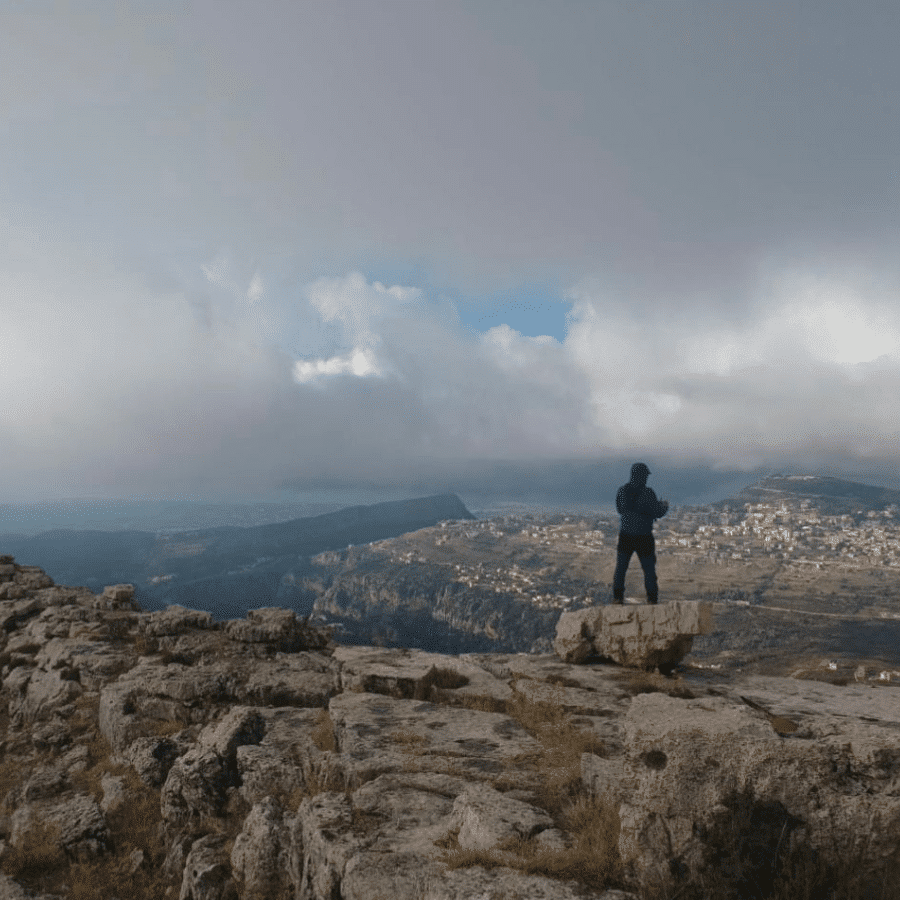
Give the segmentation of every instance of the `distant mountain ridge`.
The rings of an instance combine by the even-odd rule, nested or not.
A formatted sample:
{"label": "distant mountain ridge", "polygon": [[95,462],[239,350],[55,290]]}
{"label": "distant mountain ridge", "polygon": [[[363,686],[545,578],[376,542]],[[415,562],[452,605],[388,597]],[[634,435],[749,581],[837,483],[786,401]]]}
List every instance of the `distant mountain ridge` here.
{"label": "distant mountain ridge", "polygon": [[[295,568],[298,562],[320,552],[390,538],[437,524],[443,520],[475,520],[457,495],[450,493],[353,507],[329,513],[265,525],[247,527],[229,526],[199,529],[162,535],[136,530],[114,532],[58,529],[31,536],[2,536],[0,550],[44,569],[57,583],[92,586],[122,582],[135,584],[140,594],[150,578],[171,576],[180,587],[188,582],[223,577],[227,573],[254,568],[256,576],[282,568]],[[266,565],[258,566],[261,559],[268,560]]]}
{"label": "distant mountain ridge", "polygon": [[817,503],[829,512],[854,512],[866,509],[883,509],[894,504],[900,505],[900,491],[878,486],[869,485],[828,476],[800,475],[787,476],[779,474],[761,479],[757,482],[744,488],[735,499],[738,503],[757,503],[770,501],[776,498],[806,498]]}

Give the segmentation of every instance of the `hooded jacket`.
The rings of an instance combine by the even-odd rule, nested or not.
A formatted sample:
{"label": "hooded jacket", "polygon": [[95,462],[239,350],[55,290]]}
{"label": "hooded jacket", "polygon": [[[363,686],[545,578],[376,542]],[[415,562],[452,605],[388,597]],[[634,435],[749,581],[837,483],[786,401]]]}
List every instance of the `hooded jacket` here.
{"label": "hooded jacket", "polygon": [[646,486],[646,476],[640,476],[619,488],[616,498],[616,506],[621,518],[620,533],[633,535],[638,534],[647,535],[652,534],[654,520],[663,517],[668,510],[657,498],[653,489]]}

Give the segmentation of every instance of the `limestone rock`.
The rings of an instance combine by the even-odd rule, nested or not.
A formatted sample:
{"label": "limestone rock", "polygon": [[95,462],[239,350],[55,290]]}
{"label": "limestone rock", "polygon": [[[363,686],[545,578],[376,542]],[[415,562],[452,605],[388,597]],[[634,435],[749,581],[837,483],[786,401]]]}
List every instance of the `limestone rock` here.
{"label": "limestone rock", "polygon": [[236,888],[231,877],[231,867],[225,847],[226,837],[219,835],[207,835],[196,840],[192,845],[186,859],[181,891],[179,900],[239,900]]}
{"label": "limestone rock", "polygon": [[563,612],[559,619],[553,646],[556,653],[566,662],[581,663],[593,656],[606,657],[626,666],[648,669],[672,670],[690,651],[694,635],[711,633],[713,627],[712,606],[703,602],[679,601],[663,604],[625,605],[614,604]]}
{"label": "limestone rock", "polygon": [[228,789],[238,785],[236,757],[236,750],[239,745],[258,743],[263,733],[263,719],[256,709],[236,706],[218,722],[211,723],[201,732],[197,743],[175,761],[162,788],[161,809],[163,819],[173,831],[195,823],[204,817],[222,816],[228,797]]}
{"label": "limestone rock", "polygon": [[514,798],[508,797],[488,787],[465,791],[459,795],[454,803],[455,824],[459,827],[458,842],[465,849],[478,849],[487,850],[512,837],[531,838],[544,831],[553,828],[553,820],[543,811]]}
{"label": "limestone rock", "polygon": [[125,801],[124,778],[120,776],[116,777],[107,775],[102,777],[101,782],[103,789],[103,799],[100,805],[103,813],[113,812],[121,807]]}
{"label": "limestone rock", "polygon": [[141,608],[135,599],[135,587],[130,584],[119,584],[105,587],[102,593],[94,601],[94,608],[101,609],[128,609],[140,612]]}
{"label": "limestone rock", "polygon": [[190,729],[185,729],[168,737],[147,737],[137,738],[126,747],[119,758],[134,769],[139,778],[149,787],[160,788],[166,781],[172,765],[190,749],[193,743]]}
{"label": "limestone rock", "polygon": [[[728,826],[742,802],[750,813],[780,812],[788,831],[786,849],[803,840],[818,849],[836,847],[848,855],[863,840],[869,840],[870,866],[874,874],[897,851],[900,822],[900,707],[896,692],[756,676],[745,680],[738,695],[708,696],[692,700],[653,693],[636,696],[625,718],[625,753],[617,759],[603,759],[588,753],[582,757],[582,776],[593,792],[611,799],[618,806],[621,825],[619,848],[636,873],[664,878],[673,862],[698,869],[706,863],[704,852],[711,830]],[[761,702],[740,695],[746,691]]]}
{"label": "limestone rock", "polygon": [[230,639],[252,643],[261,643],[277,651],[289,653],[309,648],[318,649],[326,645],[326,640],[315,640],[319,636],[298,619],[293,610],[277,608],[263,608],[248,611],[247,619],[225,622],[225,630]]}
{"label": "limestone rock", "polygon": [[188,609],[179,605],[170,605],[165,610],[146,613],[142,620],[142,630],[145,634],[153,636],[172,635],[179,635],[189,628],[208,629],[212,627],[213,620],[211,613],[207,612]]}
{"label": "limestone rock", "polygon": [[265,797],[254,805],[244,822],[241,832],[236,838],[231,855],[231,865],[236,881],[245,893],[255,892],[263,896],[275,897],[289,889],[290,883],[287,873],[290,844],[281,806],[272,797]]}
{"label": "limestone rock", "polygon": [[109,838],[106,820],[95,799],[89,795],[66,792],[51,799],[43,798],[21,804],[11,816],[9,840],[13,846],[21,844],[26,833],[39,825],[55,824],[60,830],[60,844],[70,858],[80,861],[96,858],[108,850]]}
{"label": "limestone rock", "polygon": [[[557,654],[447,654],[335,644],[285,610],[257,609],[245,620],[216,624],[208,614],[179,607],[149,614],[134,609],[126,585],[98,597],[82,589],[46,585],[39,571],[0,556],[2,699],[10,718],[1,736],[0,897],[63,897],[65,883],[46,891],[4,869],[36,822],[57,823],[69,861],[119,871],[135,887],[152,875],[165,880],[172,900],[249,900],[254,897],[365,900],[457,900],[495,896],[558,900],[631,900],[647,880],[706,865],[717,835],[745,815],[766,835],[773,820],[783,824],[785,847],[808,845],[828,855],[832,836],[839,846],[836,859],[862,835],[872,835],[864,860],[874,873],[887,867],[900,825],[900,707],[896,687],[860,681],[843,687],[787,678],[737,677],[725,681],[695,671],[630,689],[628,679],[653,679],[633,666],[670,666],[711,623],[702,604],[602,608],[570,614],[557,637]],[[607,847],[610,871],[588,876],[581,842],[599,837],[579,830],[567,797],[580,790],[586,803],[595,797],[618,819],[619,843]],[[151,826],[135,848],[121,823],[135,823],[128,784],[139,784],[152,800]],[[555,865],[532,875],[520,854],[524,846]],[[454,854],[473,854],[477,861],[450,868]]]}

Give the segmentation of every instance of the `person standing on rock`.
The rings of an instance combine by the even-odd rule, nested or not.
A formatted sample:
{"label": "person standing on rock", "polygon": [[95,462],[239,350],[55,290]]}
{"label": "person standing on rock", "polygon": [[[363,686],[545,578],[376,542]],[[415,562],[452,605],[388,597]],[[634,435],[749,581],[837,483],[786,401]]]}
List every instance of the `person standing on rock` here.
{"label": "person standing on rock", "polygon": [[624,581],[632,553],[637,552],[643,571],[648,604],[658,603],[658,588],[655,564],[656,564],[655,543],[652,531],[654,520],[667,514],[669,506],[668,501],[658,501],[655,492],[645,484],[650,471],[644,463],[635,463],[631,468],[630,482],[619,488],[616,498],[616,506],[621,518],[617,549],[617,561],[613,583],[613,603],[624,604]]}

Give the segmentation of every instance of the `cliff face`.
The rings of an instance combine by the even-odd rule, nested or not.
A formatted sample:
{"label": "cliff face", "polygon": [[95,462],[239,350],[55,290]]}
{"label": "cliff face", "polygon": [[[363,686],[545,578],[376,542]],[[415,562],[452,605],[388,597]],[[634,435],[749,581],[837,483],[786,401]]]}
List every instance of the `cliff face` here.
{"label": "cliff face", "polygon": [[484,589],[472,589],[424,569],[401,574],[358,574],[338,571],[323,579],[304,582],[306,590],[322,592],[313,602],[310,621],[335,623],[342,642],[353,644],[377,644],[388,647],[406,646],[436,652],[460,653],[479,652],[522,652],[543,653],[552,652],[552,637],[561,611],[536,609],[528,602]]}

